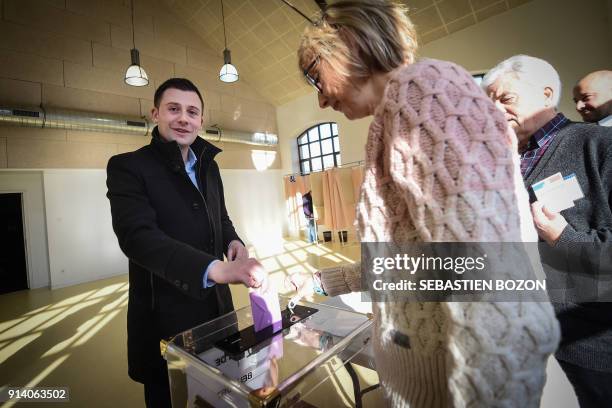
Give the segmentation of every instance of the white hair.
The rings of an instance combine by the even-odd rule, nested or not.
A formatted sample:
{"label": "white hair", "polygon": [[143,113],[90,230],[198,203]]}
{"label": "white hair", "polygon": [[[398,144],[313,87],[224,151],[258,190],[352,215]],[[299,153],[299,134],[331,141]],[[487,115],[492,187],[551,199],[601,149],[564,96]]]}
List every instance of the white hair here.
{"label": "white hair", "polygon": [[561,98],[561,82],[558,74],[551,64],[542,59],[525,55],[516,55],[505,60],[499,63],[484,75],[480,86],[486,91],[488,87],[502,77],[509,74],[515,75],[518,79],[537,86],[550,87],[553,92],[553,103],[556,108]]}

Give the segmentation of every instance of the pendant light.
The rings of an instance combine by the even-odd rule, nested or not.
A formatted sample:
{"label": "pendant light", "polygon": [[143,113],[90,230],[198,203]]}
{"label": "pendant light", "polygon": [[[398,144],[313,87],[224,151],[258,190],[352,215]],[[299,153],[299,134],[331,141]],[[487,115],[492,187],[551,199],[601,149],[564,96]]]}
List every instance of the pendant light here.
{"label": "pendant light", "polygon": [[131,65],[127,69],[124,80],[127,85],[140,87],[148,85],[149,82],[148,77],[145,71],[140,64],[139,52],[135,46],[134,21],[134,0],[131,0],[131,13],[132,29],[133,47],[131,50]]}
{"label": "pendant light", "polygon": [[223,52],[224,60],[224,64],[221,68],[219,75],[219,79],[223,82],[230,83],[238,81],[239,75],[235,66],[231,62],[231,55],[230,51],[227,47],[227,41],[225,25],[224,17],[223,0],[221,0],[222,22],[223,26],[224,38],[224,43],[225,47]]}

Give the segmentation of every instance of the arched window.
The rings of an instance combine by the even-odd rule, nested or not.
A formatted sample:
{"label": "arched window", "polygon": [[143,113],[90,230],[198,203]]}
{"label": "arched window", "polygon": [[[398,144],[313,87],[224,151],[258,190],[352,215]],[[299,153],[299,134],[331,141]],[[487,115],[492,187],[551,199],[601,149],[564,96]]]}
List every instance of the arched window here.
{"label": "arched window", "polygon": [[341,165],[341,161],[337,123],[329,122],[316,125],[308,129],[297,138],[298,152],[300,167],[300,173],[305,174]]}

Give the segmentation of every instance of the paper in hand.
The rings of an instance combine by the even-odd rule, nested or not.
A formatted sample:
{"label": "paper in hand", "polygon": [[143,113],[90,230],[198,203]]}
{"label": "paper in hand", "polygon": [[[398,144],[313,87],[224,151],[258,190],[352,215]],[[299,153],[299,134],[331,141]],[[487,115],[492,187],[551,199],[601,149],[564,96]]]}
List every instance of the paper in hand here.
{"label": "paper in hand", "polygon": [[575,201],[579,199],[585,197],[574,173],[564,177],[564,182],[567,189],[567,193],[572,200]]}
{"label": "paper in hand", "polygon": [[575,174],[571,174],[564,177],[559,172],[551,176],[532,185],[532,188],[538,200],[547,208],[553,212],[559,212],[569,208],[574,207],[574,201],[583,197],[582,191],[577,181]]}
{"label": "paper in hand", "polygon": [[277,290],[272,280],[266,278],[262,285],[258,288],[251,288],[249,294],[255,331],[261,331],[271,326],[274,333],[282,328],[282,319],[280,305]]}

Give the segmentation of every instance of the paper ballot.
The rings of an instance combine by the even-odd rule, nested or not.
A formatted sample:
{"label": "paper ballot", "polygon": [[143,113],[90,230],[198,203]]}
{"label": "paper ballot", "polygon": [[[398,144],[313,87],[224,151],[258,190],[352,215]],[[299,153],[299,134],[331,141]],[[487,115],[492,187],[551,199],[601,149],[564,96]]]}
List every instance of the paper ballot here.
{"label": "paper ballot", "polygon": [[282,328],[282,321],[281,310],[277,291],[273,281],[269,279],[265,279],[264,283],[258,288],[254,289],[250,289],[249,294],[255,331],[260,331],[272,325],[274,333]]}
{"label": "paper ballot", "polygon": [[584,197],[580,186],[574,173],[564,177],[559,172],[532,185],[532,188],[538,200],[551,211],[555,212],[559,212],[574,206],[574,201]]}

